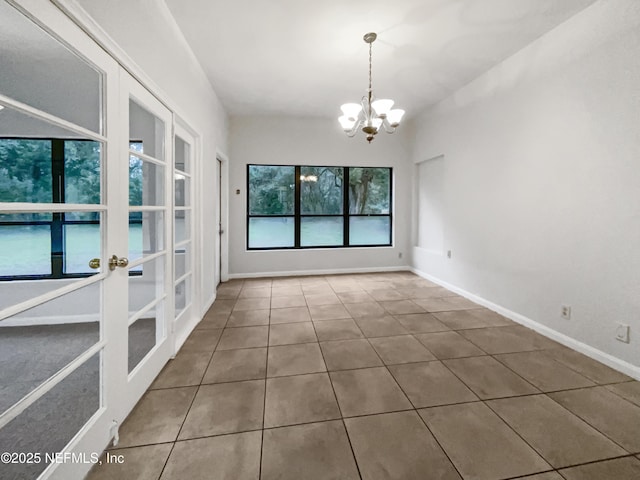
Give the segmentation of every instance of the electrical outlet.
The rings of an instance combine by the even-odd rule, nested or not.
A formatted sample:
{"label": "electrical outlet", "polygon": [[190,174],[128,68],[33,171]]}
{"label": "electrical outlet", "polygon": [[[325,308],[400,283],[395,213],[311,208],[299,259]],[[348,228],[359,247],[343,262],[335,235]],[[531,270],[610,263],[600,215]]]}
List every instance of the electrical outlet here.
{"label": "electrical outlet", "polygon": [[451,259],[452,257],[452,252],[453,251],[449,250],[447,252],[447,258]]}
{"label": "electrical outlet", "polygon": [[561,317],[568,320],[571,318],[571,307],[566,305],[562,305],[561,308]]}
{"label": "electrical outlet", "polygon": [[616,340],[620,341],[624,343],[629,343],[630,341],[630,326],[625,324],[617,324],[616,331],[616,337],[615,335]]}
{"label": "electrical outlet", "polygon": [[398,258],[401,259],[402,259],[403,255],[402,252],[399,252],[398,254]]}

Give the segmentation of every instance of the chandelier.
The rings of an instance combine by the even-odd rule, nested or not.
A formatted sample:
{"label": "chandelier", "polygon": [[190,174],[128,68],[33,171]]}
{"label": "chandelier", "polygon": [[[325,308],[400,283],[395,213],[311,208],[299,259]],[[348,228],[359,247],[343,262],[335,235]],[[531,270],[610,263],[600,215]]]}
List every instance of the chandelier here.
{"label": "chandelier", "polygon": [[376,33],[371,32],[364,35],[363,40],[369,44],[369,84],[366,95],[362,97],[360,104],[356,103],[350,103],[344,104],[340,107],[343,113],[338,119],[344,131],[348,137],[354,137],[359,128],[366,134],[366,138],[369,143],[373,140],[375,135],[379,132],[381,127],[388,133],[394,133],[396,129],[399,125],[405,111],[401,109],[392,109],[394,101],[389,99],[375,99],[372,88],[372,43],[378,38]]}

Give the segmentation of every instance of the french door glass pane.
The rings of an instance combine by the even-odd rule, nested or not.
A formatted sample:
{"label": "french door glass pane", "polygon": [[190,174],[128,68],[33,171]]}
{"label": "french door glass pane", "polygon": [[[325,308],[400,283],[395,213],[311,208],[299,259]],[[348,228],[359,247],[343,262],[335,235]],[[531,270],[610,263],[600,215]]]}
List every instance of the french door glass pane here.
{"label": "french door glass pane", "polygon": [[[0,224],[0,277],[28,275],[51,275],[51,225],[14,225]],[[11,215],[12,220],[21,215]],[[6,214],[5,218],[10,216]]]}
{"label": "french door glass pane", "polygon": [[[2,478],[11,479],[36,479],[52,460],[46,457],[46,453],[54,454],[62,450],[101,407],[100,372],[101,356],[99,352],[84,363],[0,430],[0,451],[7,452],[40,453],[42,462],[38,463],[3,463],[2,468]],[[35,355],[44,355],[49,347],[40,349]]]}
{"label": "french door glass pane", "polygon": [[143,212],[130,212],[129,217],[129,253],[128,257],[130,261],[159,252],[165,249],[165,235],[164,212],[160,211],[145,211]]}
{"label": "french door glass pane", "polygon": [[301,246],[332,246],[343,245],[343,217],[320,217],[301,217]]}
{"label": "french door glass pane", "polygon": [[175,242],[179,243],[188,239],[190,239],[190,230],[191,212],[187,210],[175,210],[175,221],[174,225],[175,231]]}
{"label": "french door glass pane", "polygon": [[176,317],[185,309],[188,303],[188,299],[190,299],[190,277],[187,278],[175,286],[175,313]]}
{"label": "french door glass pane", "polygon": [[175,136],[175,169],[187,173],[191,172],[190,151],[190,144],[186,142],[181,138],[179,136]]}
{"label": "french door glass pane", "polygon": [[131,143],[139,144],[138,148],[129,147],[145,153],[144,154],[163,161],[165,159],[164,146],[164,136],[165,126],[163,121],[131,99],[129,103],[129,137]]}
{"label": "french door glass pane", "polygon": [[191,201],[190,196],[190,178],[186,177],[182,174],[176,173],[174,177],[175,179],[175,193],[174,202],[175,206],[182,207],[186,207],[190,206]]}
{"label": "french door glass pane", "polygon": [[190,262],[191,244],[189,243],[175,249],[175,280],[179,279],[189,271],[191,270],[191,260]]}
{"label": "french door glass pane", "polygon": [[129,284],[129,316],[131,317],[151,302],[161,297],[164,294],[165,254],[152,260],[147,261],[137,267],[135,275],[130,275],[128,280]]}
{"label": "french door glass pane", "polygon": [[[94,283],[0,321],[0,401],[0,413],[22,398],[81,354],[100,340],[100,313],[101,303],[100,284]],[[40,281],[24,283],[21,288],[38,293]]]}
{"label": "french door glass pane", "polygon": [[[130,373],[156,344],[156,329],[157,327],[156,312],[150,312],[148,316],[144,316],[132,324],[128,330],[128,372]],[[163,309],[163,302],[160,302],[155,308]]]}
{"label": "french door glass pane", "polygon": [[0,80],[0,92],[9,97],[98,133],[101,129],[101,75],[88,64],[6,2],[0,2],[0,32],[2,32],[2,66]]}
{"label": "french door glass pane", "polygon": [[164,183],[165,168],[163,166],[143,160],[136,156],[130,154],[129,167],[129,204],[132,206],[165,206]]}
{"label": "french door glass pane", "polygon": [[290,247],[294,246],[294,217],[255,217],[249,219],[249,248],[261,248]]}
{"label": "french door glass pane", "polygon": [[[101,258],[101,235],[99,219],[97,223],[69,224],[63,226],[64,252],[64,274],[94,274],[100,271],[89,267],[89,261],[94,258]],[[97,219],[101,218],[99,212],[95,212]]]}
{"label": "french door glass pane", "polygon": [[[51,140],[37,140],[21,138],[2,138],[0,142],[0,202],[45,203],[53,202],[52,183],[52,165]],[[13,110],[6,108],[0,116],[13,114]],[[0,135],[2,132],[2,120],[0,120]]]}
{"label": "french door glass pane", "polygon": [[101,204],[101,143],[93,141],[77,141],[69,140],[64,142],[64,155],[65,203],[90,204]]}
{"label": "french door glass pane", "polygon": [[337,167],[305,167],[301,167],[300,189],[301,211],[302,214],[324,214],[328,215],[337,214],[341,214],[343,210],[343,168]]}
{"label": "french door glass pane", "polygon": [[372,216],[370,217],[365,216],[361,217],[350,217],[350,229],[349,233],[350,239],[350,245],[386,245],[390,244],[390,217],[384,216]]}

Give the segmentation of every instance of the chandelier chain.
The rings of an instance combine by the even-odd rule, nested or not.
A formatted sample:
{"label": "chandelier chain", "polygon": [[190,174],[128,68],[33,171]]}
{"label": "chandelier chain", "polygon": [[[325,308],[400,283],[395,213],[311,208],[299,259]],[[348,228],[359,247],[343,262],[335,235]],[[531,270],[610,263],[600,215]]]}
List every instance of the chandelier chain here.
{"label": "chandelier chain", "polygon": [[369,43],[369,94],[371,94],[372,88],[372,43]]}

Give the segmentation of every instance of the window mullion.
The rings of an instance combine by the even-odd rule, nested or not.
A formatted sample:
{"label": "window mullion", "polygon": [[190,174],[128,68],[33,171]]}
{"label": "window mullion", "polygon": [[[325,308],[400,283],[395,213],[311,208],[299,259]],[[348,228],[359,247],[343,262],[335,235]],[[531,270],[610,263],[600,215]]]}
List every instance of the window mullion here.
{"label": "window mullion", "polygon": [[[63,222],[64,213],[59,212],[52,214],[51,233],[51,273],[53,278],[61,278],[63,274],[64,253]],[[51,146],[52,178],[52,203],[64,203],[64,140],[60,139],[51,139]]]}
{"label": "window mullion", "polygon": [[301,166],[295,166],[294,175],[295,182],[294,205],[294,248],[300,248],[301,244],[301,178],[300,180],[301,172]]}
{"label": "window mullion", "polygon": [[349,244],[349,189],[349,167],[344,167],[343,170],[343,246],[348,246]]}

